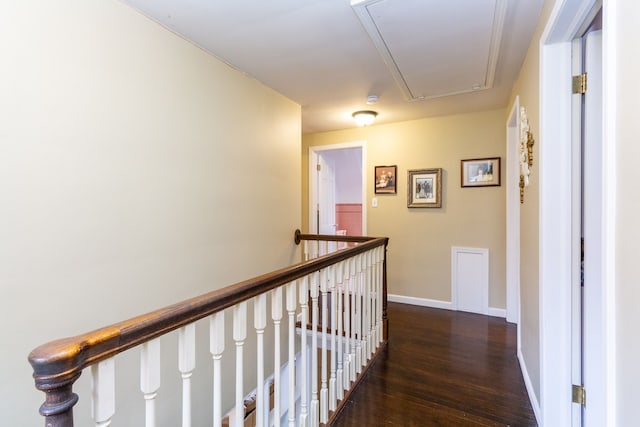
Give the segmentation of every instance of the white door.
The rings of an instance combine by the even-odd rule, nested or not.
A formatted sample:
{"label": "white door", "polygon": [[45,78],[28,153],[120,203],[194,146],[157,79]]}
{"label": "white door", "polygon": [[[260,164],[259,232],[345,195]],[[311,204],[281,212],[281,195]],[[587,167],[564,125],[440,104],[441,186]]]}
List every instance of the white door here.
{"label": "white door", "polygon": [[318,209],[317,213],[318,223],[318,234],[335,235],[336,229],[336,217],[335,196],[336,190],[335,169],[332,160],[321,154],[318,157],[317,171],[318,177]]}
{"label": "white door", "polygon": [[603,225],[603,168],[602,164],[603,156],[602,65],[602,30],[590,31],[585,37],[585,68],[587,75],[587,90],[585,94],[584,125],[583,186],[583,237],[584,241],[583,320],[583,380],[588,397],[583,413],[585,426],[600,426],[606,424],[605,414],[600,410],[601,406],[589,406],[589,400],[604,402],[605,379],[599,367],[603,365],[605,344],[603,328],[600,321],[603,315],[602,306],[604,286],[602,261],[605,257],[601,232]]}
{"label": "white door", "polygon": [[602,68],[602,33],[598,15],[586,33],[574,46],[574,52],[579,52],[581,66],[586,75],[586,92],[582,95],[576,95],[580,116],[578,133],[580,142],[577,159],[579,175],[578,179],[579,191],[575,191],[574,210],[578,212],[574,217],[574,266],[572,300],[573,328],[572,337],[572,381],[574,385],[584,385],[586,400],[584,405],[573,403],[573,426],[599,426],[607,424],[602,405],[589,405],[589,401],[604,402],[605,381],[600,368],[604,362],[604,331],[601,324],[604,281],[602,263],[604,258],[602,237],[603,217],[603,153]]}
{"label": "white door", "polygon": [[[540,149],[538,153],[539,181],[539,322],[539,345],[539,381],[538,410],[540,425],[575,426],[572,416],[573,408],[583,409],[571,400],[572,368],[572,339],[575,334],[571,320],[575,305],[571,297],[571,277],[580,271],[580,258],[573,255],[580,253],[579,232],[576,249],[571,240],[573,225],[576,221],[572,202],[574,193],[582,188],[571,179],[575,164],[571,162],[574,147],[570,142],[574,134],[572,101],[580,95],[572,95],[571,84],[572,66],[572,40],[584,34],[603,2],[596,0],[557,1],[540,39],[540,104],[539,131]],[[584,223],[587,228],[596,221],[596,233],[601,240],[600,245],[589,240],[589,232],[585,229],[584,346],[584,381],[586,392],[586,405],[584,409],[584,426],[604,426],[615,425],[615,391],[612,385],[615,381],[615,353],[607,343],[615,339],[615,334],[608,333],[615,318],[613,280],[615,269],[615,254],[608,250],[616,247],[612,237],[611,224],[615,223],[615,165],[614,150],[608,144],[614,142],[615,112],[606,105],[616,105],[612,97],[603,97],[602,115],[595,120],[613,125],[603,127],[605,138],[600,148],[605,155],[600,157],[599,170],[590,170],[589,160],[585,162],[585,196],[593,197],[600,191],[600,205],[595,212],[587,207]],[[616,79],[616,61],[605,61],[598,67],[611,71],[605,79],[599,79],[592,73],[587,76],[587,95],[595,87],[614,88]],[[590,280],[594,274],[591,263],[595,259],[609,285]],[[603,43],[605,57],[616,52],[607,50],[608,44]],[[582,210],[578,209],[578,224],[582,227],[581,214]],[[588,183],[600,180],[600,185],[592,186]],[[596,342],[601,343],[595,351],[591,350]],[[597,225],[597,215],[602,218]],[[606,36],[607,26],[602,28]],[[586,99],[588,109],[591,101]]]}

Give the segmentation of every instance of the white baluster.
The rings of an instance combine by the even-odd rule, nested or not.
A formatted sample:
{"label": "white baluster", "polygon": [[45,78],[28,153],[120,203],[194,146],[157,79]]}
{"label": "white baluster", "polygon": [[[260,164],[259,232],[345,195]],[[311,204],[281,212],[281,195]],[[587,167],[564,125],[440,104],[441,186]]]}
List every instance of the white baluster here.
{"label": "white baluster", "polygon": [[373,327],[375,334],[375,342],[374,351],[377,349],[381,341],[381,306],[382,302],[381,285],[382,276],[381,265],[379,258],[380,252],[379,247],[374,250],[374,264],[373,268],[374,274],[374,281],[373,285],[374,293],[374,321]]}
{"label": "white baluster", "polygon": [[160,340],[157,338],[153,340],[145,343],[141,346],[141,391],[143,392],[145,401],[145,427],[155,427],[156,423],[155,418],[155,400],[160,384]]}
{"label": "white baluster", "polygon": [[91,413],[97,427],[106,427],[111,424],[111,420],[115,412],[115,362],[114,358],[110,358],[91,366]]}
{"label": "white baluster", "polygon": [[380,342],[381,342],[385,339],[384,334],[384,307],[386,303],[386,295],[384,291],[384,279],[385,281],[384,272],[384,266],[386,253],[386,249],[382,246],[380,249],[380,263],[379,268],[380,272],[379,293],[379,298],[380,302],[379,309],[379,314],[380,324],[379,328]]}
{"label": "white baluster", "polygon": [[328,286],[328,269],[324,268],[321,272],[321,277],[320,286],[322,302],[322,340],[321,363],[321,382],[320,405],[320,422],[325,424],[328,420],[328,396],[327,373],[327,328],[329,323],[328,320],[328,300],[327,296]]}
{"label": "white baluster", "polygon": [[195,365],[195,322],[179,329],[179,369],[181,373],[183,388],[182,419],[182,427],[191,427],[191,378]]}
{"label": "white baluster", "polygon": [[328,242],[326,241],[320,241],[319,244],[319,256],[322,256],[327,254],[327,246]]}
{"label": "white baluster", "polygon": [[336,383],[337,399],[341,401],[344,397],[344,382],[343,361],[344,359],[343,350],[343,284],[344,280],[343,276],[344,272],[344,262],[339,262],[336,267],[336,282],[337,310],[336,319],[337,317],[337,369],[336,376],[337,381]]}
{"label": "white baluster", "polygon": [[247,312],[246,308],[247,304],[246,301],[235,305],[233,309],[233,337],[236,348],[236,356],[235,413],[235,427],[243,427],[244,423],[244,405],[243,382],[243,346],[246,339],[247,323]]}
{"label": "white baluster", "polygon": [[356,358],[356,344],[357,322],[356,310],[357,302],[358,273],[357,272],[357,256],[350,258],[350,271],[351,275],[350,280],[351,302],[351,327],[350,348],[350,352],[349,356],[350,360],[350,381],[355,381],[356,377],[356,367],[357,363]]}
{"label": "white baluster", "polygon": [[364,320],[363,333],[363,353],[362,360],[364,365],[369,358],[371,353],[371,284],[372,280],[371,257],[371,252],[369,251],[363,255],[364,269],[364,278],[365,278],[363,290],[363,302],[364,306],[363,313]]}
{"label": "white baluster", "polygon": [[377,315],[376,299],[377,289],[377,266],[375,258],[375,250],[371,250],[371,266],[370,301],[371,299],[370,305],[371,309],[370,314],[370,353],[373,354],[377,345],[376,333]]}
{"label": "white baluster", "polygon": [[309,372],[308,368],[307,339],[308,311],[308,300],[309,296],[308,287],[308,276],[306,276],[299,280],[300,285],[299,294],[299,301],[301,308],[301,364],[301,395],[300,416],[299,425],[302,427],[306,427],[308,424],[308,376]]}
{"label": "white baluster", "polygon": [[330,411],[335,411],[337,402],[336,393],[336,354],[337,350],[336,346],[337,310],[336,285],[336,267],[331,265],[328,269],[329,280],[328,287],[329,287],[331,303],[330,302],[331,310],[330,320],[331,326],[331,345],[330,349],[331,353],[329,386],[329,400],[328,402]]}
{"label": "white baluster", "polygon": [[344,380],[343,385],[345,390],[349,390],[350,388],[352,366],[351,361],[350,348],[351,320],[351,294],[350,290],[352,281],[351,280],[351,259],[345,261],[344,268],[344,315],[345,339],[344,358]]}
{"label": "white baluster", "polygon": [[360,354],[361,366],[365,366],[367,359],[367,350],[366,337],[368,329],[367,306],[367,291],[368,273],[366,261],[367,253],[363,253],[360,258],[361,264],[361,293],[360,297],[361,303],[361,311],[360,316],[361,320],[361,324],[359,340],[360,344]]}
{"label": "white baluster", "polygon": [[304,260],[307,261],[310,259],[309,248],[308,240],[304,240],[303,243],[303,250]]}
{"label": "white baluster", "polygon": [[373,276],[372,281],[372,346],[372,352],[375,352],[378,346],[379,341],[378,334],[378,273],[379,275],[378,266],[378,259],[377,261],[378,252],[377,248],[372,251],[372,272]]}
{"label": "white baluster", "polygon": [[362,266],[362,254],[357,255],[356,264],[357,279],[355,285],[356,315],[355,313],[356,328],[355,345],[356,343],[355,356],[355,363],[356,373],[359,374],[362,370],[363,361],[362,360],[362,347],[361,343],[362,339],[362,329],[363,325],[362,318],[362,289],[364,280]]}
{"label": "white baluster", "polygon": [[377,247],[372,252],[372,264],[371,271],[372,269],[371,290],[371,348],[372,354],[377,347],[378,340],[377,337],[377,315],[378,311],[377,304],[377,287],[378,279],[377,256]]}
{"label": "white baluster", "polygon": [[384,269],[385,251],[385,247],[380,247],[379,260],[379,285],[378,283],[379,291],[379,327],[378,325],[379,342],[382,342],[384,340],[383,331],[383,326],[384,322],[383,315],[383,309],[385,302],[386,304],[385,297],[386,297],[383,290],[384,288]]}
{"label": "white baluster", "polygon": [[272,309],[271,313],[274,326],[274,414],[271,425],[280,427],[281,396],[280,398],[281,390],[281,334],[280,327],[282,316],[282,287],[279,287],[271,292]]}
{"label": "white baluster", "polygon": [[266,294],[262,294],[255,297],[254,302],[254,327],[256,331],[257,339],[257,385],[256,408],[256,427],[265,427],[266,423],[264,418],[265,414],[264,393],[264,331],[266,327]]}
{"label": "white baluster", "polygon": [[311,275],[311,285],[310,292],[312,304],[312,351],[311,349],[312,361],[311,371],[312,379],[312,394],[310,410],[310,425],[314,427],[319,425],[319,408],[318,385],[318,360],[317,356],[318,352],[317,340],[318,319],[319,315],[318,304],[318,298],[319,292],[318,287],[319,277],[319,273],[317,271]]}
{"label": "white baluster", "polygon": [[225,332],[224,311],[220,311],[210,316],[210,350],[213,360],[213,427],[221,427],[222,422],[221,403],[222,394],[221,385],[221,360],[225,345]]}
{"label": "white baluster", "polygon": [[296,321],[295,317],[296,303],[296,282],[294,281],[287,285],[286,296],[286,307],[288,315],[289,325],[288,348],[289,352],[288,371],[288,396],[289,400],[288,411],[288,423],[289,427],[295,427],[295,354],[295,325]]}

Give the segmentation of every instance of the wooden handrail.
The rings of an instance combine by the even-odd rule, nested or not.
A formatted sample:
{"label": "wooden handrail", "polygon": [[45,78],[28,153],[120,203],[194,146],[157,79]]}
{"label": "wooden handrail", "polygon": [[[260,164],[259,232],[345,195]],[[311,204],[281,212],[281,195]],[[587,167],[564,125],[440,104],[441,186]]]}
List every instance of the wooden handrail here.
{"label": "wooden handrail", "polygon": [[319,241],[353,242],[360,243],[369,241],[375,239],[375,237],[361,236],[355,236],[333,235],[309,234],[304,234],[299,231],[301,230],[296,230],[294,242],[298,245],[302,240]]}
{"label": "wooden handrail", "polygon": [[[329,254],[266,274],[168,306],[164,308],[77,336],[53,341],[37,347],[29,355],[28,359],[33,368],[36,388],[46,393],[46,399],[40,409],[40,414],[46,417],[46,427],[68,427],[73,426],[72,410],[79,397],[72,391],[73,384],[81,374],[83,369],[122,352],[225,309],[349,258],[377,247],[387,245],[389,238],[361,238],[359,245]],[[344,240],[345,236],[325,236],[329,239],[313,238],[313,235],[303,235],[296,229],[296,242],[303,240],[333,240],[338,237]],[[384,331],[383,335],[386,341],[386,273],[384,273]],[[386,272],[386,265],[382,271]]]}

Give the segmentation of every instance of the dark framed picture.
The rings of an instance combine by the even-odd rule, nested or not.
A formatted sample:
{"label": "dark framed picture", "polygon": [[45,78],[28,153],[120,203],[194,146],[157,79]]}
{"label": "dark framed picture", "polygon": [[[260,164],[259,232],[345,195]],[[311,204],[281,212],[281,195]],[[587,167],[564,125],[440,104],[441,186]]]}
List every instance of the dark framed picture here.
{"label": "dark framed picture", "polygon": [[500,167],[500,157],[493,158],[486,158],[461,160],[461,187],[472,187],[495,186],[500,186],[501,184]]}
{"label": "dark framed picture", "polygon": [[391,166],[374,166],[374,175],[375,179],[374,192],[376,194],[397,194],[397,185],[396,187],[397,179],[397,165]]}
{"label": "dark framed picture", "polygon": [[440,208],[442,205],[442,168],[429,169],[408,170],[408,201],[407,206],[410,208]]}

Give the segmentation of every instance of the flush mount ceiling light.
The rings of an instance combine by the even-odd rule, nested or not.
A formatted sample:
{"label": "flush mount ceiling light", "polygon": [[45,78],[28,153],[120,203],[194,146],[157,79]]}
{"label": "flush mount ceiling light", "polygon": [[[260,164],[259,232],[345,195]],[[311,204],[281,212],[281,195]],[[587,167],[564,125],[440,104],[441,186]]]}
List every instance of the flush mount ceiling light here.
{"label": "flush mount ceiling light", "polygon": [[366,126],[370,125],[374,122],[376,117],[378,113],[374,111],[368,110],[360,110],[362,111],[357,111],[352,114],[352,116],[358,126]]}

